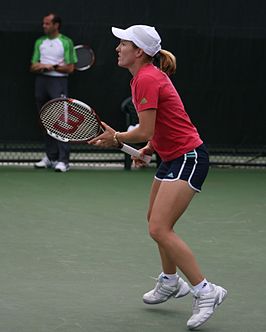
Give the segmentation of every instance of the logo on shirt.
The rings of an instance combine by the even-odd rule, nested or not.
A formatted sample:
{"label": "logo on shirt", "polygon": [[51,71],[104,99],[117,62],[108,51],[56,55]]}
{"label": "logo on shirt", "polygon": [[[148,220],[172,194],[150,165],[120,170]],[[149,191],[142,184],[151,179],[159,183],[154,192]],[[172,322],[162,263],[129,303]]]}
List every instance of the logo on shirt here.
{"label": "logo on shirt", "polygon": [[145,97],[143,98],[142,99],[140,103],[141,104],[146,104],[147,103],[147,99]]}

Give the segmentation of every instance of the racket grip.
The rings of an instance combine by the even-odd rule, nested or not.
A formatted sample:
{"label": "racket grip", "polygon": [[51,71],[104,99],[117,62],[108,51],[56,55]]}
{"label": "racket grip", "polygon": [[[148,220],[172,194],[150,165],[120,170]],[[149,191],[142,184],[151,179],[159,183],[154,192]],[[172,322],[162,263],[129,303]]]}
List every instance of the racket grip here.
{"label": "racket grip", "polygon": [[144,155],[142,158],[138,150],[128,145],[124,144],[123,145],[121,149],[121,151],[122,151],[130,155],[140,159],[144,161],[147,164],[149,164],[152,158],[152,156],[148,155]]}

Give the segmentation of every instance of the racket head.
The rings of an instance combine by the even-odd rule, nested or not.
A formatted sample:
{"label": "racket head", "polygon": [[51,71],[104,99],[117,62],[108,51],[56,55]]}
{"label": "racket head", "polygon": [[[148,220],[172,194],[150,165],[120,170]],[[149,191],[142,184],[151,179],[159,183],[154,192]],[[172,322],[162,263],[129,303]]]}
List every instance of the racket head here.
{"label": "racket head", "polygon": [[42,108],[40,114],[40,119],[48,134],[58,140],[64,142],[82,142],[87,141],[96,137],[102,132],[101,122],[94,110],[86,104],[78,100],[70,98],[58,98],[48,101]]}
{"label": "racket head", "polygon": [[95,62],[95,54],[91,47],[88,45],[84,45],[80,44],[80,45],[73,46],[76,51],[78,61],[75,65],[75,69],[78,71],[84,71],[92,67]]}

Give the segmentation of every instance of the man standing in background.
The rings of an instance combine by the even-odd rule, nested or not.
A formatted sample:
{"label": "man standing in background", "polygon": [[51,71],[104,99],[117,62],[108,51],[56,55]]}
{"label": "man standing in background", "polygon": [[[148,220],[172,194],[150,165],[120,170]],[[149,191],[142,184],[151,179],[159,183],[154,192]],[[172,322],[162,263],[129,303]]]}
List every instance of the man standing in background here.
{"label": "man standing in background", "polygon": [[[42,106],[48,101],[55,98],[66,97],[68,93],[68,75],[74,72],[77,56],[71,39],[60,33],[62,21],[60,17],[53,13],[50,13],[43,17],[43,30],[45,35],[36,40],[30,68],[31,72],[36,73],[35,88],[35,97],[38,110],[39,112]],[[69,143],[59,142],[45,133],[45,144],[46,154],[43,159],[35,164],[35,168],[53,168],[59,172],[65,172],[69,170],[69,164],[70,148]]]}

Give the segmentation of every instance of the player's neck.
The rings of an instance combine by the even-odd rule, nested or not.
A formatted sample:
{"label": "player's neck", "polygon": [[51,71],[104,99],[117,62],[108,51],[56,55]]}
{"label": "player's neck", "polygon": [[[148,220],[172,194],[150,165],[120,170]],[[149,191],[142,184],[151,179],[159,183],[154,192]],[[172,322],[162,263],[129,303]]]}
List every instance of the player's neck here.
{"label": "player's neck", "polygon": [[53,32],[49,34],[48,35],[49,39],[53,39],[57,38],[60,34],[60,32],[58,31],[54,32]]}
{"label": "player's neck", "polygon": [[148,62],[146,61],[144,62],[136,62],[129,68],[128,68],[133,77],[137,75],[138,71],[143,67],[151,63],[152,62]]}

